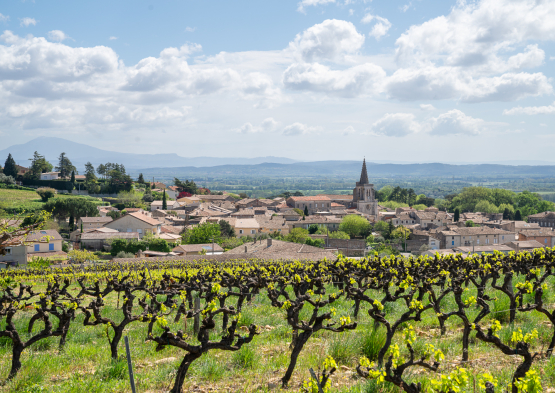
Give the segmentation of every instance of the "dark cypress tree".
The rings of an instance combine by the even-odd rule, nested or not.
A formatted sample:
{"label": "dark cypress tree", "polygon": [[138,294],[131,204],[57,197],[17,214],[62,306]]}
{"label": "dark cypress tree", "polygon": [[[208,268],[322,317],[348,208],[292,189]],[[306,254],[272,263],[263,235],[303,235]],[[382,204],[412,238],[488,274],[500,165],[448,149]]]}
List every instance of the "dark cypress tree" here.
{"label": "dark cypress tree", "polygon": [[510,216],[510,212],[508,208],[505,208],[503,212],[503,220],[508,220]]}
{"label": "dark cypress tree", "polygon": [[70,181],[74,186],[75,184],[75,173],[73,170],[71,173],[71,177]]}
{"label": "dark cypress tree", "polygon": [[17,177],[18,171],[16,163],[11,154],[9,154],[5,162],[3,173],[7,176],[11,176],[15,179]]}
{"label": "dark cypress tree", "polygon": [[516,210],[514,219],[516,220],[514,221],[521,221],[522,219],[522,218],[520,210]]}
{"label": "dark cypress tree", "polygon": [[459,221],[460,217],[460,211],[457,207],[454,212],[454,221],[457,222]]}
{"label": "dark cypress tree", "polygon": [[307,206],[305,206],[304,211],[304,215],[306,216],[310,215],[309,214]]}
{"label": "dark cypress tree", "polygon": [[162,210],[167,210],[167,203],[165,189],[163,192],[162,206]]}
{"label": "dark cypress tree", "polygon": [[143,184],[144,184],[144,178],[142,173],[140,173],[138,179],[138,183]]}
{"label": "dark cypress tree", "polygon": [[74,229],[75,224],[74,220],[74,216],[72,215],[70,215],[69,220],[69,227],[70,231],[73,231]]}
{"label": "dark cypress tree", "polygon": [[395,229],[395,227],[392,221],[390,220],[388,224],[388,231],[387,238],[391,238],[392,234],[392,233]]}

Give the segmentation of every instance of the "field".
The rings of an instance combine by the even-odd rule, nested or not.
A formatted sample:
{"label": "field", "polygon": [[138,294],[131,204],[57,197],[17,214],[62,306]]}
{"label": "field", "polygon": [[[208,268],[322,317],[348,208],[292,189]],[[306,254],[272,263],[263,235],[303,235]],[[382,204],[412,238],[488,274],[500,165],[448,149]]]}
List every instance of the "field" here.
{"label": "field", "polygon": [[34,210],[42,207],[43,203],[37,193],[34,191],[11,189],[6,189],[0,188],[0,214],[2,214],[2,210],[7,211],[12,209],[16,209],[19,211],[25,211]]}
{"label": "field", "polygon": [[[555,359],[549,355],[555,328],[538,306],[553,312],[555,300],[554,254],[548,249],[548,255],[520,254],[519,258],[505,257],[500,263],[513,280],[505,280],[501,269],[491,268],[488,263],[501,260],[481,261],[479,257],[456,261],[448,260],[423,263],[423,259],[410,261],[389,259],[362,261],[342,260],[309,264],[271,262],[238,262],[223,266],[202,262],[191,265],[159,263],[131,267],[127,270],[109,264],[63,271],[8,271],[0,275],[4,296],[0,313],[0,376],[5,379],[11,368],[12,339],[6,337],[9,308],[14,312],[13,327],[25,339],[42,334],[45,324],[38,321],[27,334],[30,318],[46,310],[56,327],[55,312],[66,312],[68,330],[64,348],[58,349],[59,336],[42,338],[23,352],[21,371],[1,388],[1,392],[130,392],[123,340],[119,341],[118,356],[111,353],[109,341],[114,338],[115,328],[102,319],[108,317],[118,326],[126,311],[143,318],[120,326],[131,341],[131,354],[139,392],[167,392],[172,387],[183,356],[190,352],[175,345],[199,345],[201,336],[206,348],[220,342],[221,347],[204,352],[192,361],[183,379],[183,392],[263,392],[280,389],[293,352],[301,348],[299,357],[285,391],[299,391],[303,381],[309,379],[309,368],[321,369],[328,355],[334,358],[338,366],[330,379],[330,392],[400,392],[399,386],[421,382],[423,391],[445,392],[441,377],[463,372],[467,378],[459,387],[461,392],[484,392],[482,386],[487,379],[495,381],[497,392],[510,390],[515,370],[525,367],[526,381],[533,383],[536,374],[538,383],[534,392],[552,392],[555,385]],[[378,363],[382,357],[387,375],[382,383],[371,377],[373,368],[358,367],[361,356]],[[384,277],[394,271],[396,279],[389,278],[385,288],[367,288],[361,279],[361,268],[369,284],[374,274]],[[13,303],[19,290],[9,290],[17,281],[31,284],[34,294]],[[200,295],[200,336],[194,335],[192,299]],[[475,273],[476,285],[456,280],[461,267]],[[463,360],[463,337],[466,333],[468,340],[468,360]],[[393,377],[401,366],[407,366],[399,385]],[[426,366],[411,364],[411,350]],[[295,346],[291,349],[293,326],[299,331]],[[222,314],[229,315],[226,331],[222,329]],[[236,338],[222,345],[230,331]],[[513,299],[506,295],[507,284],[512,287]],[[427,274],[428,269],[438,272],[435,280]],[[419,281],[418,271],[431,280]],[[83,326],[85,321],[97,322],[97,326]],[[96,316],[86,319],[87,310]],[[254,283],[262,274],[264,282]],[[511,263],[515,270],[506,270]]]}

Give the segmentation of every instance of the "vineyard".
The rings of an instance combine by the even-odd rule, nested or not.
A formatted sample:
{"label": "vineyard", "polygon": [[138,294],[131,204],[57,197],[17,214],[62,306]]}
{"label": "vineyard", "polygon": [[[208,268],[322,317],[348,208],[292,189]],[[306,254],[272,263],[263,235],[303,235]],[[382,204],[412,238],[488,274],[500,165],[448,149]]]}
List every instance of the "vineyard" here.
{"label": "vineyard", "polygon": [[[555,385],[555,361],[552,355],[555,344],[555,250],[540,249],[530,252],[463,257],[459,256],[349,259],[341,257],[334,261],[307,262],[247,260],[218,264],[207,261],[154,262],[120,265],[112,263],[54,269],[7,270],[0,273],[0,378],[3,382],[0,392],[130,392],[123,336],[128,336],[138,392],[161,392],[264,391],[277,390],[318,392],[317,383],[327,392],[547,392]],[[317,382],[312,378],[308,368],[315,369]]]}

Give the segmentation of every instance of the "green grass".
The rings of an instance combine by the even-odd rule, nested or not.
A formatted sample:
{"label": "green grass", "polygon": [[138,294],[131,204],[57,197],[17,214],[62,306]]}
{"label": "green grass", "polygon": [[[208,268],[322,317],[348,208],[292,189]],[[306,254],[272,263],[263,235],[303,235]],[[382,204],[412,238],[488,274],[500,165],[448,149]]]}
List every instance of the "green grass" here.
{"label": "green grass", "polygon": [[0,188],[0,211],[4,210],[9,213],[12,212],[33,211],[42,207],[43,203],[37,193],[33,191],[9,189],[4,189]]}

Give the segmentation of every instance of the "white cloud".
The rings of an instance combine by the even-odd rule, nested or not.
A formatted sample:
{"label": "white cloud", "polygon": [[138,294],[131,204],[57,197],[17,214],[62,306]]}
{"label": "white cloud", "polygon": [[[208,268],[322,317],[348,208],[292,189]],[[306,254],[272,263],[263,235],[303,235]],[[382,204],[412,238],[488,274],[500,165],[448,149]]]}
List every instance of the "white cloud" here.
{"label": "white cloud", "polygon": [[10,20],[10,17],[8,15],[4,15],[0,13],[0,22],[6,22]]}
{"label": "white cloud", "polygon": [[421,110],[428,111],[432,111],[436,109],[433,105],[429,104],[420,104],[420,106]]}
{"label": "white cloud", "polygon": [[294,123],[285,127],[283,131],[283,135],[290,136],[296,136],[301,135],[308,134],[320,131],[322,129],[319,127],[311,127],[301,123],[297,122]]}
{"label": "white cloud", "polygon": [[431,119],[429,124],[430,128],[430,133],[434,135],[478,135],[484,128],[485,123],[482,119],[478,119],[465,115],[462,111],[455,109],[452,110],[440,115],[436,118]]}
{"label": "white cloud", "polygon": [[332,3],[335,3],[336,0],[302,0],[302,1],[298,3],[298,7],[296,11],[305,13],[305,7],[313,6],[324,5]]}
{"label": "white cloud", "polygon": [[186,32],[194,32],[196,29],[196,27],[191,27],[187,26],[185,29]]}
{"label": "white cloud", "polygon": [[356,66],[340,71],[336,70],[332,70],[328,67],[317,63],[309,64],[296,63],[290,66],[283,74],[283,83],[286,88],[294,90],[298,90],[329,93],[347,97],[354,97],[371,93],[377,94],[380,90],[380,86],[386,75],[384,70],[379,66],[369,63]]}
{"label": "white cloud", "polygon": [[109,40],[116,40],[119,38],[115,36],[111,36],[110,35]]}
{"label": "white cloud", "polygon": [[53,30],[48,33],[48,38],[52,41],[62,42],[63,41],[70,38],[70,37],[66,35],[63,31],[59,30]]}
{"label": "white cloud", "polygon": [[369,34],[369,36],[373,37],[377,40],[386,35],[388,31],[392,25],[388,19],[375,15],[370,14],[366,14],[361,21],[361,22],[366,24],[371,22],[376,21]]}
{"label": "white cloud", "polygon": [[421,131],[421,126],[415,119],[415,115],[408,113],[389,113],[371,125],[370,133],[371,135],[401,137]]}
{"label": "white cloud", "polygon": [[35,26],[37,23],[37,22],[34,18],[26,17],[21,19],[20,20],[20,26],[23,27],[23,26],[27,27],[31,25]]}
{"label": "white cloud", "polygon": [[409,3],[402,6],[400,8],[401,11],[404,12],[408,11],[412,5],[412,2],[409,2]]}
{"label": "white cloud", "polygon": [[422,121],[418,121],[414,115],[410,113],[388,113],[373,124],[370,129],[370,134],[379,136],[402,137],[418,133],[427,133],[433,135],[478,135],[482,131],[487,129],[486,124],[482,119],[478,119],[468,116],[459,110],[453,109],[434,118]]}
{"label": "white cloud", "polygon": [[353,54],[359,50],[364,43],[365,39],[364,35],[358,33],[355,26],[350,22],[332,19],[334,20],[326,20],[309,28],[302,33],[297,35],[294,41],[290,43],[289,47],[305,61],[310,62],[321,60],[328,60],[343,61],[347,55]]}
{"label": "white cloud", "polygon": [[548,106],[524,107],[516,107],[508,110],[504,110],[503,114],[506,115],[524,114],[528,115],[547,114],[555,114],[555,102]]}
{"label": "white cloud", "polygon": [[236,130],[236,132],[244,134],[269,133],[276,130],[278,124],[277,120],[276,122],[272,117],[264,119],[260,125],[261,126],[254,126],[252,123],[248,122]]}
{"label": "white cloud", "polygon": [[356,133],[356,131],[353,126],[349,126],[342,130],[342,135],[346,136],[351,135],[355,133]]}

